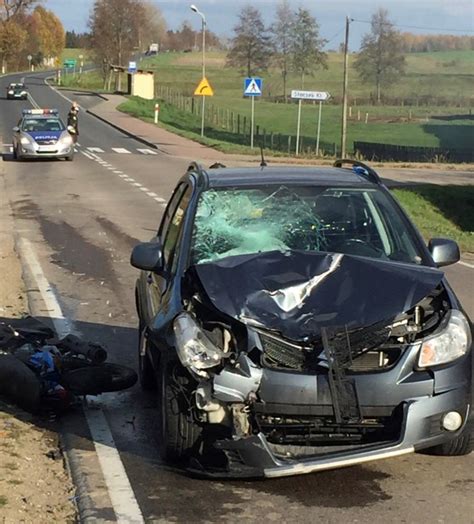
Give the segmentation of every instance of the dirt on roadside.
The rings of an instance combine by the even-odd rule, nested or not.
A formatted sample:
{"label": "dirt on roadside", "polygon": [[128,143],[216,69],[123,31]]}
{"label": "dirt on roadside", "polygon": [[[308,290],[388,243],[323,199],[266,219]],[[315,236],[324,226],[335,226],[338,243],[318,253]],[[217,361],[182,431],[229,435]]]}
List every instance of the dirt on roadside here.
{"label": "dirt on roadside", "polygon": [[[0,399],[0,523],[5,524],[30,523],[75,522],[76,516],[73,485],[68,475],[59,445],[58,435],[49,421],[35,417],[10,404],[4,399]],[[20,262],[14,248],[13,227],[9,204],[6,198],[2,168],[0,160],[0,319],[20,317],[27,312],[26,294],[22,279]]]}

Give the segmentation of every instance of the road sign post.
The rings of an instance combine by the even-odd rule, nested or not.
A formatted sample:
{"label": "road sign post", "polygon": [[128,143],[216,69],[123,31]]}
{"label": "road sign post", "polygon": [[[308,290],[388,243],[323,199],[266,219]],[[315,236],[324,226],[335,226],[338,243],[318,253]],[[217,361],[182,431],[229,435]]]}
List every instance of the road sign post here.
{"label": "road sign post", "polygon": [[159,113],[160,107],[158,103],[155,103],[154,114],[154,123],[157,124],[158,122],[159,117]]}
{"label": "road sign post", "polygon": [[82,54],[80,56],[79,54],[80,64],[79,74],[82,75],[83,71],[83,58],[84,58]]}
{"label": "road sign post", "polygon": [[251,77],[247,77],[244,81],[244,96],[248,96],[251,97],[251,122],[250,145],[252,150],[254,146],[254,139],[255,117],[255,97],[262,96],[262,88],[263,82],[261,78]]}
{"label": "road sign post", "polygon": [[317,141],[316,149],[318,155],[319,149],[319,142],[321,119],[321,102],[330,99],[330,94],[327,92],[312,91],[292,90],[291,93],[291,99],[298,99],[298,113],[297,132],[296,147],[295,154],[298,155],[299,153],[300,132],[301,120],[301,111],[302,101],[305,100],[320,101],[320,108],[318,124]]}
{"label": "road sign post", "polygon": [[320,135],[321,123],[322,105],[322,101],[319,101],[319,112],[317,129],[317,133],[316,150],[316,156],[320,155],[319,154]]}
{"label": "road sign post", "polygon": [[31,54],[30,53],[27,57],[27,58],[29,65],[29,70],[32,71],[32,58],[33,58]]}

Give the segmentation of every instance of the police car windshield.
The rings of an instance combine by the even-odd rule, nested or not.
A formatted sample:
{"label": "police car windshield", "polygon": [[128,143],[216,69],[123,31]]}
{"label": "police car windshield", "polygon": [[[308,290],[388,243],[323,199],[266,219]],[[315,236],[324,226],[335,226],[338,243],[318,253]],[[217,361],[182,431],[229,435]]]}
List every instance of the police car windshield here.
{"label": "police car windshield", "polygon": [[55,118],[25,118],[22,123],[21,130],[27,132],[55,132],[64,130],[64,125],[59,118]]}

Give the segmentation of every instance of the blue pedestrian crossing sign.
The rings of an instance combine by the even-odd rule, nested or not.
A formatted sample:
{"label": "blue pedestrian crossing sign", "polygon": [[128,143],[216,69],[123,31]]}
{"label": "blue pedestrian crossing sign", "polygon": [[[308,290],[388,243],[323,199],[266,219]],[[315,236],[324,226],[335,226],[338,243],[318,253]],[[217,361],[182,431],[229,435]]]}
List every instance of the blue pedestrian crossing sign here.
{"label": "blue pedestrian crossing sign", "polygon": [[262,96],[262,85],[263,83],[261,78],[251,77],[247,77],[249,78],[245,78],[244,85],[244,96]]}

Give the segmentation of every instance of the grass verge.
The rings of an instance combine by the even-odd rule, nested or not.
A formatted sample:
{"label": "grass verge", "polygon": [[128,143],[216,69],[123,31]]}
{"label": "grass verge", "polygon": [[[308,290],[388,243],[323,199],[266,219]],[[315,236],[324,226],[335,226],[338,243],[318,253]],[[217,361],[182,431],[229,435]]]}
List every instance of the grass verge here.
{"label": "grass verge", "polygon": [[462,252],[474,253],[474,186],[418,186],[407,189],[397,189],[391,190],[418,228],[426,240],[435,237],[443,237],[452,239],[458,242]]}

